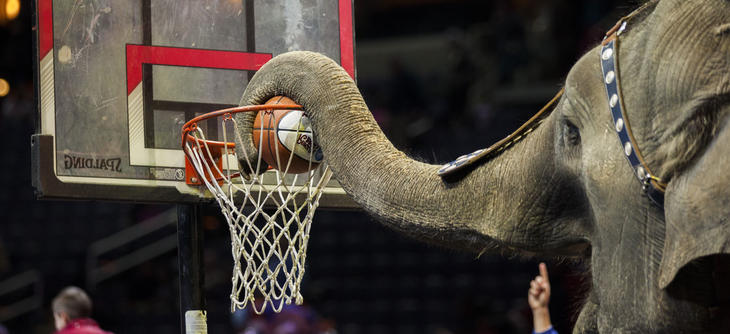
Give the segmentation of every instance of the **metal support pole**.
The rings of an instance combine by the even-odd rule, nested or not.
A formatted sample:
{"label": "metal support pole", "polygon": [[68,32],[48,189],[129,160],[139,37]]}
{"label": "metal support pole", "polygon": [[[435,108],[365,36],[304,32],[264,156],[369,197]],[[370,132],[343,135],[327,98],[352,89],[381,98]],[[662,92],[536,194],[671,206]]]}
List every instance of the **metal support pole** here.
{"label": "metal support pole", "polygon": [[196,204],[179,204],[177,209],[178,219],[178,254],[180,290],[181,333],[186,334],[207,334],[206,309],[204,291],[203,244],[203,231],[198,220],[199,208]]}

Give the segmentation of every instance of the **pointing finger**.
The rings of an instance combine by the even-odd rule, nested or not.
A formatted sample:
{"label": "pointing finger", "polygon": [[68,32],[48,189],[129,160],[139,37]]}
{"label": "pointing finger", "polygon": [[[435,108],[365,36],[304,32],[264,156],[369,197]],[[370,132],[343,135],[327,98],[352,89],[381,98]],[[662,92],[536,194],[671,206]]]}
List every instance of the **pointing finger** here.
{"label": "pointing finger", "polygon": [[539,266],[540,276],[543,278],[545,282],[549,282],[547,267],[545,263],[540,263]]}

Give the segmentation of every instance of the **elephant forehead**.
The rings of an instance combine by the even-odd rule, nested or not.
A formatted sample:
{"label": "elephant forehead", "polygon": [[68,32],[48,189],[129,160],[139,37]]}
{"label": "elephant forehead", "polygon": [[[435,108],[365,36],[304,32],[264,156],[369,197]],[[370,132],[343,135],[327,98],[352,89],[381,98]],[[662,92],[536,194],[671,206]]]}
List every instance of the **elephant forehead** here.
{"label": "elephant forehead", "polygon": [[596,47],[581,57],[569,72],[565,82],[565,98],[569,103],[565,104],[564,108],[560,108],[560,112],[567,117],[573,117],[579,120],[581,127],[581,132],[590,131],[602,131],[610,126],[611,122],[610,113],[607,106],[605,91],[603,84],[600,65],[599,48]]}
{"label": "elephant forehead", "polygon": [[[601,96],[603,86],[601,78],[600,59],[598,53],[600,47],[595,47],[590,51],[583,55],[570,70],[566,78],[566,90],[572,94],[586,98],[596,98]],[[598,102],[593,100],[591,102]]]}

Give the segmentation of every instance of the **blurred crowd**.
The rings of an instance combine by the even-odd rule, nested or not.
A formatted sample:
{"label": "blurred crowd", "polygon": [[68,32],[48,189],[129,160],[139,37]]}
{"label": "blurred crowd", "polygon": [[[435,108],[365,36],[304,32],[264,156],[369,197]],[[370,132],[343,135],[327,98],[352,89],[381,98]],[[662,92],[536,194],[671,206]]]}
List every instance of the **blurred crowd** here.
{"label": "blurred crowd", "polygon": [[[583,54],[598,44],[607,28],[633,3],[625,1],[580,1],[558,0],[540,1],[518,0],[460,1],[449,2],[433,1],[434,5],[418,11],[406,5],[414,1],[378,1],[364,10],[371,18],[358,20],[358,68],[367,70],[358,72],[358,82],[365,99],[389,138],[399,147],[428,161],[443,162],[492,143],[502,138],[526,120],[555,94],[573,63]],[[396,41],[397,47],[390,49],[384,41]]]}

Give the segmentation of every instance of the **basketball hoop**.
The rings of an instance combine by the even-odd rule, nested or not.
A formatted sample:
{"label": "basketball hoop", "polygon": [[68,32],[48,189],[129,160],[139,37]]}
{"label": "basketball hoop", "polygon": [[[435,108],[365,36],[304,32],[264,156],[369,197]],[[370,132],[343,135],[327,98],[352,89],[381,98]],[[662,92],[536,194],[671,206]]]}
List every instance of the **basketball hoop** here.
{"label": "basketball hoop", "polygon": [[[244,156],[239,158],[228,132],[238,133],[239,128],[232,114],[277,109],[301,110],[301,106],[287,104],[236,107],[212,112],[196,117],[185,124],[182,129],[182,146],[186,156],[186,182],[190,185],[204,186],[215,198],[229,226],[234,264],[232,278],[231,311],[244,308],[250,305],[257,314],[262,314],[268,307],[279,313],[285,304],[301,304],[303,300],[300,291],[306,257],[306,251],[312,219],[323,190],[331,176],[331,170],[323,163],[302,174],[291,174],[273,169],[267,171],[262,167],[267,165],[256,152],[247,152],[245,147],[240,150]],[[206,139],[204,125],[209,126],[215,123],[222,141]],[[277,164],[288,169],[290,164],[284,161]],[[258,152],[262,152],[263,140],[259,140]],[[258,133],[263,136],[263,123]],[[220,122],[208,122],[213,119],[220,119]],[[293,151],[289,156],[290,162],[294,155]]]}

